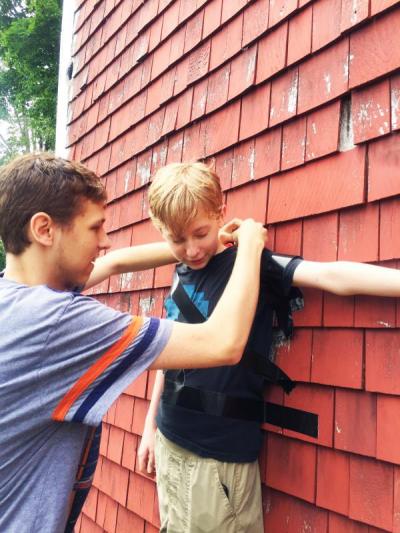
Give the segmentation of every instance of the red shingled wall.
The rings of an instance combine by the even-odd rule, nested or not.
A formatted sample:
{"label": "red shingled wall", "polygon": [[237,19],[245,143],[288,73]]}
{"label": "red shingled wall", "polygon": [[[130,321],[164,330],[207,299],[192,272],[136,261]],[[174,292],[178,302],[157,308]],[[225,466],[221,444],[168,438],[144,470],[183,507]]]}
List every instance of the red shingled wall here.
{"label": "red shingled wall", "polygon": [[[375,262],[397,267],[400,254],[400,58],[400,0],[101,0],[77,1],[73,58],[74,66],[68,131],[71,157],[81,160],[104,177],[109,197],[107,228],[115,248],[160,239],[147,217],[146,186],[152,173],[164,163],[199,158],[213,160],[226,192],[228,215],[251,216],[270,223],[270,248],[316,260],[342,259]],[[262,462],[266,531],[273,532],[355,533],[385,531],[400,532],[400,345],[398,304],[392,299],[338,297],[306,289],[306,310],[297,315],[297,338],[278,354],[279,364],[301,383],[288,398],[273,387],[267,395],[287,405],[319,412],[320,434],[318,441],[267,426]],[[129,388],[105,417],[100,464],[77,531],[155,532],[159,524],[154,482],[136,472],[135,456],[155,375],[150,371]],[[132,312],[160,314],[172,271],[168,268],[113,278],[93,291],[104,303]]]}

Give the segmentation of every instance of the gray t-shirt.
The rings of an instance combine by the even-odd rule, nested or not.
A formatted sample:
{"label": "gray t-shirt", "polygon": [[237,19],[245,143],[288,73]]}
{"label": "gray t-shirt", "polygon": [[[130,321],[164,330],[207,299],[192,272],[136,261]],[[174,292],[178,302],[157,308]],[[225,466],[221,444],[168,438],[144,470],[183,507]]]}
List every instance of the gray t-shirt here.
{"label": "gray t-shirt", "polygon": [[136,317],[110,309],[93,299],[76,293],[54,291],[45,286],[28,287],[0,278],[0,532],[14,533],[54,533],[63,532],[69,509],[70,496],[85,439],[91,426],[97,426],[108,409],[122,391],[144,370],[149,366],[165,347],[171,331],[171,323],[164,320]]}

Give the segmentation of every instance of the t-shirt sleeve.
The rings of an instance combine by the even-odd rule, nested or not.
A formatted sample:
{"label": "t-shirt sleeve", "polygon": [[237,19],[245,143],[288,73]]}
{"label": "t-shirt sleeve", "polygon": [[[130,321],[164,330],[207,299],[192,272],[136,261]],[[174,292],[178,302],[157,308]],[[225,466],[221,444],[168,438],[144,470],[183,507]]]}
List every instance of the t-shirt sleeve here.
{"label": "t-shirt sleeve", "polygon": [[146,369],[163,350],[168,341],[173,323],[158,318],[136,317],[112,309],[87,296],[74,294],[52,329],[47,341],[39,374],[40,388],[43,392],[43,406],[50,409],[52,419],[61,422],[78,422],[95,426],[99,424],[107,410],[128,385]]}
{"label": "t-shirt sleeve", "polygon": [[292,286],[293,276],[297,266],[304,260],[300,257],[273,253],[266,248],[263,252],[261,262],[261,279],[260,290],[265,291],[268,300],[274,309],[278,326],[286,338],[291,337],[293,330],[293,320],[292,315],[293,311],[299,310],[304,307],[303,295],[299,289]]}

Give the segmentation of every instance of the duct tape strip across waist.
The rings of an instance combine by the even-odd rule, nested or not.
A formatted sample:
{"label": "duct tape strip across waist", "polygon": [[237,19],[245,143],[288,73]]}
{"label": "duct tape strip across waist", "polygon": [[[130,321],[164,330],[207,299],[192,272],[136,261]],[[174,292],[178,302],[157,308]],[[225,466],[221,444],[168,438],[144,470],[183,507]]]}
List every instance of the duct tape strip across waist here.
{"label": "duct tape strip across waist", "polygon": [[268,423],[312,437],[318,438],[318,415],[314,413],[284,406],[269,402],[264,402],[250,399],[231,396],[218,392],[189,387],[166,378],[162,400],[168,404],[179,406],[209,415],[231,418],[262,423]]}

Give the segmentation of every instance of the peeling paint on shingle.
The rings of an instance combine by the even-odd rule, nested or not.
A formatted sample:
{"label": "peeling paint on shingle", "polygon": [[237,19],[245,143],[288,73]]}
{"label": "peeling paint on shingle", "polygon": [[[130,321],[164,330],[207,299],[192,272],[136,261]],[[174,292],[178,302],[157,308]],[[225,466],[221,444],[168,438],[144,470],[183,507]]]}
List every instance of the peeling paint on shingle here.
{"label": "peeling paint on shingle", "polygon": [[121,290],[127,290],[129,287],[132,281],[133,277],[133,272],[127,272],[129,273],[125,273],[121,274],[120,278],[121,284]]}
{"label": "peeling paint on shingle", "polygon": [[165,161],[167,156],[168,149],[166,145],[162,147],[160,151],[160,159],[161,161]]}
{"label": "peeling paint on shingle", "polygon": [[203,113],[206,105],[207,97],[207,93],[204,93],[198,101],[197,106],[198,110],[197,111],[201,114]]}
{"label": "peeling paint on shingle", "polygon": [[392,88],[391,93],[391,118],[392,126],[395,130],[396,129],[400,126],[399,122],[400,112],[400,88]]}
{"label": "peeling paint on shingle", "polygon": [[155,303],[155,301],[153,297],[148,297],[144,298],[140,298],[139,303],[139,307],[141,316],[148,316],[153,308]]}
{"label": "peeling paint on shingle", "polygon": [[143,164],[138,164],[137,169],[137,174],[139,177],[141,185],[145,184],[149,181],[150,177],[150,165],[147,163]]}

